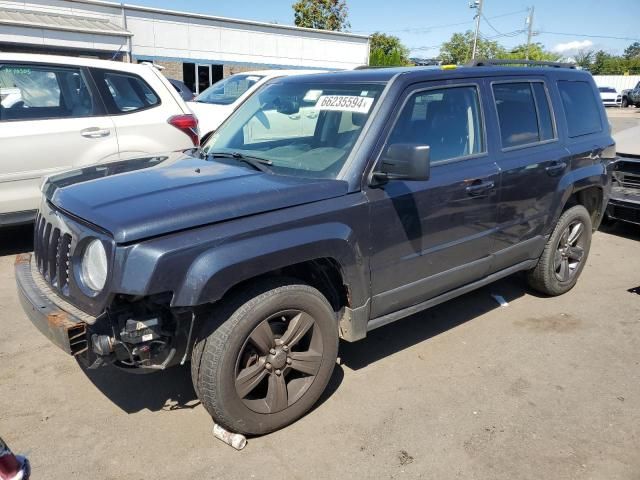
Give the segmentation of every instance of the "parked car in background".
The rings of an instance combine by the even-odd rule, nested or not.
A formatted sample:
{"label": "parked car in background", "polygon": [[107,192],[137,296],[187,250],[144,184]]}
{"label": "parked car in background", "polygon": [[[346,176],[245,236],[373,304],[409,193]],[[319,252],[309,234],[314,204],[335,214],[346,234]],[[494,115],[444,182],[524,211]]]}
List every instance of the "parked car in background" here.
{"label": "parked car in background", "polygon": [[[35,230],[35,252],[17,258],[15,266],[20,300],[31,321],[60,348],[95,367],[107,363],[131,372],[155,372],[190,360],[195,392],[218,424],[232,431],[256,435],[282,428],[307,413],[323,394],[335,366],[340,341],[363,340],[368,332],[520,271],[526,272],[530,286],[552,297],[573,289],[588,259],[592,234],[602,219],[610,192],[609,160],[615,157],[615,146],[595,84],[589,72],[565,68],[510,68],[484,67],[375,69],[278,78],[262,86],[230,116],[201,149],[164,156],[134,171],[113,171],[108,177],[94,167],[48,179]],[[302,108],[315,112],[313,129],[291,129],[290,118],[303,122]],[[256,122],[263,126],[256,134],[248,127]]]}
{"label": "parked car in background", "polygon": [[195,96],[193,92],[189,89],[189,87],[181,81],[171,78],[167,79],[180,95],[183,100],[187,102],[193,100],[194,96]]}
{"label": "parked car in background", "polygon": [[612,87],[603,86],[598,87],[602,101],[605,106],[620,106],[622,102],[622,95],[618,93],[616,89]]}
{"label": "parked car in background", "polygon": [[640,82],[638,82],[633,89],[626,89],[621,92],[622,98],[621,103],[622,107],[627,107],[631,105],[635,105],[636,107],[640,107]]}
{"label": "parked car in background", "polygon": [[219,127],[226,118],[247,98],[263,84],[272,79],[285,76],[315,73],[320,73],[320,71],[302,70],[261,70],[234,74],[212,85],[197,96],[188,105],[191,110],[198,118],[202,139],[204,140]]}
{"label": "parked car in background", "polygon": [[640,225],[640,141],[640,126],[626,129],[614,135],[616,142],[619,158],[613,169],[613,178],[611,195],[609,204],[607,208],[607,220],[628,222]]}
{"label": "parked car in background", "polygon": [[40,200],[42,177],[69,169],[156,153],[191,148],[200,144],[196,119],[178,93],[157,69],[150,65],[140,65],[72,57],[0,53],[0,226],[28,222],[33,219]]}

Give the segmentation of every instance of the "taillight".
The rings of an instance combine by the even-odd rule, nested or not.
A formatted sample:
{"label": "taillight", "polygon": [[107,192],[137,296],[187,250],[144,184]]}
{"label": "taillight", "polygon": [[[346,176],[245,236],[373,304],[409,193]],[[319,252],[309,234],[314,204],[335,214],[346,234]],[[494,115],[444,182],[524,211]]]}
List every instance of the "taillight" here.
{"label": "taillight", "polygon": [[173,116],[168,119],[168,123],[180,130],[189,136],[195,147],[199,146],[199,142],[198,121],[196,117],[192,114],[185,114],[183,115],[179,115]]}

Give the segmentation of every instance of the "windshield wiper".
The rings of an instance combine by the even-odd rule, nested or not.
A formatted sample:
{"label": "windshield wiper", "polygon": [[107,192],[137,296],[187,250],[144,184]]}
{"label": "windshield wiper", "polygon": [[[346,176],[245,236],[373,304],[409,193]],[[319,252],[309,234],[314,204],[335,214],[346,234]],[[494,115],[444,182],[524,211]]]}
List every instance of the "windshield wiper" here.
{"label": "windshield wiper", "polygon": [[207,153],[207,157],[213,157],[230,158],[247,163],[255,169],[265,173],[270,173],[271,169],[268,167],[274,164],[269,160],[258,157],[243,154],[239,152],[226,152],[219,151],[215,152],[211,152]]}

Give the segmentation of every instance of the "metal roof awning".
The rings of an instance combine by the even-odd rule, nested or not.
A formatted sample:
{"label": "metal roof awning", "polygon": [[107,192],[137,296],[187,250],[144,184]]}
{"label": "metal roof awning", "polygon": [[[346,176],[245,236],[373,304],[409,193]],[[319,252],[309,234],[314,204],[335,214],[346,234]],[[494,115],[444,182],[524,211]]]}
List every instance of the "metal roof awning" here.
{"label": "metal roof awning", "polygon": [[122,36],[127,37],[134,35],[125,29],[106,18],[69,15],[48,12],[18,9],[10,9],[0,7],[0,25],[6,25],[37,28],[104,35]]}

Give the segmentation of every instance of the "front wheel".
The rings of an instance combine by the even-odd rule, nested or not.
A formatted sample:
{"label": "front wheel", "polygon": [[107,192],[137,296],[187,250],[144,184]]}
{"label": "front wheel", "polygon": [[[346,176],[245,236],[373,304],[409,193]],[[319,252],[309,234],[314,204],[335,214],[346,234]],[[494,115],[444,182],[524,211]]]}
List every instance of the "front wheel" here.
{"label": "front wheel", "polygon": [[621,105],[623,108],[627,108],[629,106],[629,102],[627,98],[628,97],[623,97]]}
{"label": "front wheel", "polygon": [[325,297],[316,289],[300,283],[269,282],[257,285],[253,291],[231,298],[220,313],[226,320],[210,334],[197,342],[193,352],[191,366],[195,389],[203,405],[218,424],[234,432],[253,435],[269,433],[293,422],[309,411],[322,394],[330,378],[337,359],[338,331],[335,314]]}
{"label": "front wheel", "polygon": [[548,241],[536,267],[528,272],[528,283],[534,289],[548,295],[555,296],[565,293],[574,287],[587,259],[590,247],[592,232],[592,224],[590,215],[584,206],[576,205],[563,213],[557,223],[555,228]]}

